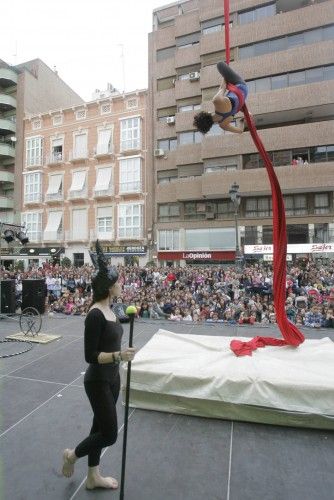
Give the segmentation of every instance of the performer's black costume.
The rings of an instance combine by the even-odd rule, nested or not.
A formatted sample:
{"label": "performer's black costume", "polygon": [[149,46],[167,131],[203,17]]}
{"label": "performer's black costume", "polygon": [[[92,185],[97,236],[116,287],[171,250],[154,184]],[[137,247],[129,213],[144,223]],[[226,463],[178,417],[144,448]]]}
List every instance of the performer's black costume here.
{"label": "performer's black costume", "polygon": [[[85,322],[84,342],[85,348],[85,358],[89,365],[84,378],[84,386],[94,414],[93,423],[89,436],[80,443],[75,449],[75,454],[78,458],[88,455],[88,466],[93,467],[99,465],[102,448],[115,444],[118,435],[116,405],[120,388],[119,365],[115,363],[98,364],[98,356],[100,352],[116,352],[121,350],[121,339],[123,332],[120,322],[108,321],[99,309],[93,308],[88,313]],[[113,268],[108,269],[107,264],[98,242],[96,243],[97,259],[92,257],[94,265],[98,267],[98,271],[92,281],[93,292],[111,288],[117,281],[118,277],[117,271]]]}

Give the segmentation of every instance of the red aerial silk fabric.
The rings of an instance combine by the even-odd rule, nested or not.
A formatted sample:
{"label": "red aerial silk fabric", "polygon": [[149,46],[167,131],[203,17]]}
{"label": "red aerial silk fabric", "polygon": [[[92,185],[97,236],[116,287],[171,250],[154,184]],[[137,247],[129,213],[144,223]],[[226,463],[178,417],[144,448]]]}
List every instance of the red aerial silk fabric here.
{"label": "red aerial silk fabric", "polygon": [[[285,211],[283,198],[279,183],[271,161],[267,152],[257,132],[256,126],[253,119],[249,113],[245,103],[241,109],[244,114],[247,124],[253,140],[263,160],[270,180],[272,196],[273,222],[273,243],[274,249],[273,266],[274,270],[273,285],[274,303],[276,315],[276,320],[284,340],[267,337],[256,337],[249,341],[245,342],[236,340],[232,340],[230,345],[231,349],[237,356],[250,355],[259,347],[265,347],[266,345],[277,346],[291,345],[296,346],[300,345],[304,340],[304,336],[295,325],[288,320],[285,309],[286,291],[286,263],[287,243]],[[228,65],[230,61],[229,30],[229,0],[224,0],[224,10],[226,61]],[[240,104],[242,101],[242,94],[238,89],[231,89],[238,95]]]}

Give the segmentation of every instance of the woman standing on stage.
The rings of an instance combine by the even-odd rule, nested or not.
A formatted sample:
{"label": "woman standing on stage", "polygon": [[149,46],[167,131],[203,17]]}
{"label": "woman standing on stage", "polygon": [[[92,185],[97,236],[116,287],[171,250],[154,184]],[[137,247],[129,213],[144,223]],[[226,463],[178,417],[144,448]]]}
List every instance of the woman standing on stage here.
{"label": "woman standing on stage", "polygon": [[118,485],[117,480],[111,477],[102,477],[99,470],[99,466],[102,449],[115,443],[118,434],[116,404],[120,388],[119,361],[133,361],[135,353],[135,348],[126,348],[121,351],[122,326],[110,308],[113,298],[121,295],[121,288],[118,282],[118,274],[115,268],[109,268],[98,241],[96,245],[97,259],[91,255],[94,265],[98,270],[92,279],[93,303],[87,315],[85,322],[84,342],[85,356],[86,361],[89,365],[84,378],[84,386],[94,414],[93,423],[89,436],[77,445],[75,449],[64,449],[62,475],[69,477],[73,476],[75,460],[88,455],[88,472],[86,484],[86,489],[103,488],[117,489]]}

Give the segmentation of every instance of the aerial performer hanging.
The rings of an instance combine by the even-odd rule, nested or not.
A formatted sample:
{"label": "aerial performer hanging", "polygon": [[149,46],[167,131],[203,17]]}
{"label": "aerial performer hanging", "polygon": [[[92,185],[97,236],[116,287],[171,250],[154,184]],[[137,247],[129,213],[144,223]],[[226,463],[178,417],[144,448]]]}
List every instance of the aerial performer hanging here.
{"label": "aerial performer hanging", "polygon": [[[288,320],[285,309],[286,291],[286,264],[287,244],[286,223],[284,203],[280,185],[268,154],[257,132],[255,123],[248,110],[245,100],[247,96],[247,87],[242,79],[231,70],[227,71],[230,60],[230,39],[229,0],[224,0],[225,47],[226,55],[226,63],[218,63],[218,69],[226,82],[227,94],[222,88],[214,98],[215,114],[206,117],[207,127],[212,120],[207,132],[215,121],[219,123],[221,127],[234,132],[238,132],[230,123],[234,112],[241,110],[244,116],[253,140],[262,158],[269,177],[271,187],[273,216],[273,245],[274,249],[273,256],[273,285],[274,303],[277,321],[283,339],[258,336],[246,342],[238,340],[232,340],[230,346],[232,350],[237,356],[250,355],[259,347],[272,346],[292,346],[296,347],[304,341],[304,336],[295,325]],[[203,131],[203,118],[198,120],[197,115],[196,122],[197,127],[199,121]],[[239,129],[239,134],[243,131]]]}
{"label": "aerial performer hanging", "polygon": [[215,109],[214,113],[203,111],[194,116],[194,124],[201,133],[206,134],[216,122],[223,130],[235,133],[242,133],[244,129],[235,126],[230,122],[234,121],[234,117],[244,105],[246,99],[248,94],[248,88],[246,82],[232,69],[224,62],[219,62],[216,67],[224,79],[217,93],[212,100]]}

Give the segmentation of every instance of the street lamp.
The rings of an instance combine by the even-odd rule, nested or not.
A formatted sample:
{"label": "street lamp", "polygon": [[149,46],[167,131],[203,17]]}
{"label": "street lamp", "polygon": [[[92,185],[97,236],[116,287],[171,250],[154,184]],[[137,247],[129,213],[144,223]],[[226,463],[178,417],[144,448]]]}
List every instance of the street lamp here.
{"label": "street lamp", "polygon": [[239,244],[238,218],[238,213],[241,199],[240,197],[239,190],[239,186],[235,181],[231,186],[229,192],[230,198],[234,206],[235,229],[236,245],[236,256],[235,260],[237,265],[242,259],[241,258]]}

